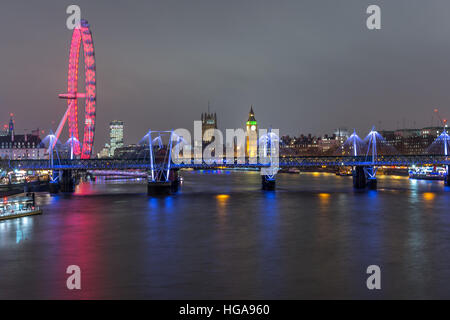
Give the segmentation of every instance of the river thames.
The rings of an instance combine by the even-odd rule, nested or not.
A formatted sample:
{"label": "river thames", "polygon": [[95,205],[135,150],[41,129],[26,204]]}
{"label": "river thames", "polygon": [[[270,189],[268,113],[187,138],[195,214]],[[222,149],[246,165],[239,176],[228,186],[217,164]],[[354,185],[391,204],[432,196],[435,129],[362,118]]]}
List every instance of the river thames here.
{"label": "river thames", "polygon": [[[277,178],[276,192],[261,192],[261,178],[258,172],[209,171],[181,173],[184,179],[180,192],[174,195],[151,198],[147,196],[145,181],[103,181],[80,184],[73,195],[38,193],[37,201],[44,211],[43,215],[0,222],[0,298],[45,299],[120,299],[136,298],[149,299],[261,299],[360,298],[369,299],[392,298],[450,298],[450,188],[445,188],[442,182],[410,180],[406,177],[380,176],[377,191],[353,191],[351,178],[322,173],[280,174]],[[66,289],[66,267],[77,264],[81,269],[81,291]],[[381,290],[368,290],[366,286],[368,265],[378,265],[381,269]]]}

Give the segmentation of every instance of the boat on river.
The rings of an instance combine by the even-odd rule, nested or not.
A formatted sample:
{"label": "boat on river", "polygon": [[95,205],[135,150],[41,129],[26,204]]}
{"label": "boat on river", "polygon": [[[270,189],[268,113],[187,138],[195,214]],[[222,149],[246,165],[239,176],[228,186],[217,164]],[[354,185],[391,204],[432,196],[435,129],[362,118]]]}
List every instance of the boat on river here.
{"label": "boat on river", "polygon": [[0,204],[0,220],[4,220],[24,217],[29,216],[42,214],[42,210],[35,205],[35,193],[28,193],[18,196],[8,197],[4,197]]}
{"label": "boat on river", "polygon": [[427,167],[415,167],[409,171],[409,175],[410,179],[431,180],[444,180],[445,178],[445,168]]}

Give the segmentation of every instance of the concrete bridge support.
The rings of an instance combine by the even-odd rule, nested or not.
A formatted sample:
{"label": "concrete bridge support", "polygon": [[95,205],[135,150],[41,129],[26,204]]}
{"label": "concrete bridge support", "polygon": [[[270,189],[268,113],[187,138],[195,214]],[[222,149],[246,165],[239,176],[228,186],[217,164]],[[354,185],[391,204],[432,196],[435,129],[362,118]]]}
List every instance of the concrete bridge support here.
{"label": "concrete bridge support", "polygon": [[276,185],[276,181],[275,176],[262,175],[262,189],[265,190],[275,190]]}
{"label": "concrete bridge support", "polygon": [[[149,196],[160,195],[166,195],[175,193],[179,190],[180,180],[178,170],[170,170],[169,177],[168,181],[152,181],[150,178],[147,183],[147,193]],[[151,177],[151,172],[148,176]]]}
{"label": "concrete bridge support", "polygon": [[376,177],[372,178],[368,178],[367,181],[367,186],[369,190],[376,190],[377,188],[377,181]]}
{"label": "concrete bridge support", "polygon": [[52,176],[52,177],[49,183],[49,193],[51,194],[55,194],[59,193],[60,189],[59,180],[59,171],[55,171],[54,169]]}
{"label": "concrete bridge support", "polygon": [[355,189],[365,189],[366,187],[371,190],[377,190],[376,168],[372,167],[356,166],[355,167],[353,171],[353,185]]}
{"label": "concrete bridge support", "polygon": [[60,170],[59,180],[60,190],[61,192],[70,193],[74,192],[75,190],[75,178],[72,170]]}
{"label": "concrete bridge support", "polygon": [[353,185],[355,189],[363,189],[365,188],[367,184],[366,177],[364,170],[364,167],[360,166],[355,166],[354,170],[353,171]]}
{"label": "concrete bridge support", "polygon": [[450,181],[449,170],[449,166],[446,166],[446,176],[445,174],[444,182],[445,186],[450,186]]}
{"label": "concrete bridge support", "polygon": [[60,189],[59,182],[49,182],[49,193],[51,194],[55,194],[59,193]]}
{"label": "concrete bridge support", "polygon": [[450,178],[448,174],[447,174],[444,179],[444,182],[445,186],[450,186]]}
{"label": "concrete bridge support", "polygon": [[377,171],[377,167],[372,166],[370,167],[366,167],[364,170],[366,174],[367,184],[368,189],[372,190],[376,190],[377,188],[377,180],[376,175]]}

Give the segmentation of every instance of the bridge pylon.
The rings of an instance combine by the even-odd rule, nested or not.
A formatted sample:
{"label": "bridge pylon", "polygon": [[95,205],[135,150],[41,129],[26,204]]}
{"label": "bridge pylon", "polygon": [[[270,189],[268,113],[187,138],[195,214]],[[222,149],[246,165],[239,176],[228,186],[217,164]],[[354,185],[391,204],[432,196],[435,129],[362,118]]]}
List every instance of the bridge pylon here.
{"label": "bridge pylon", "polygon": [[[378,167],[376,166],[377,156],[377,138],[381,140],[381,137],[374,127],[372,129],[365,139],[368,143],[365,162],[368,164],[364,165],[358,165],[354,167],[353,174],[353,184],[355,189],[361,189],[368,188],[373,190],[377,190],[377,180],[376,175]],[[354,148],[355,155],[356,157],[356,148]]]}
{"label": "bridge pylon", "polygon": [[148,195],[167,194],[173,193],[177,191],[179,186],[179,182],[178,169],[172,167],[172,161],[171,156],[173,137],[173,131],[152,131],[150,130],[143,139],[143,144],[148,145],[149,151],[150,170],[148,171],[147,186],[147,191]]}
{"label": "bridge pylon", "polygon": [[276,175],[279,169],[279,143],[278,130],[269,129],[267,133],[262,135],[259,140],[259,161],[263,164],[267,164],[269,167],[262,167],[260,172],[262,177],[262,190],[275,190],[276,184]]}

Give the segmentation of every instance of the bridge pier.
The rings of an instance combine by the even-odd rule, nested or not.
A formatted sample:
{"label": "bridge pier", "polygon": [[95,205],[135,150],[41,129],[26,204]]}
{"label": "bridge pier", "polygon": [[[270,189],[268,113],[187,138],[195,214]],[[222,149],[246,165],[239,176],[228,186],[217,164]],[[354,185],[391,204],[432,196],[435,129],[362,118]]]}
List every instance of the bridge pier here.
{"label": "bridge pier", "polygon": [[365,188],[367,183],[366,180],[366,176],[364,170],[365,169],[361,166],[355,166],[354,170],[353,171],[353,185],[355,189],[363,189]]}
{"label": "bridge pier", "polygon": [[51,194],[55,194],[59,193],[60,187],[58,182],[49,182],[49,193]]}
{"label": "bridge pier", "polygon": [[368,189],[372,190],[376,190],[377,188],[377,181],[376,174],[377,168],[372,166],[373,167],[369,167],[365,168],[366,177],[367,181],[367,185]]}
{"label": "bridge pier", "polygon": [[59,171],[57,171],[53,170],[52,177],[49,182],[49,193],[51,194],[55,194],[59,193],[60,189],[59,180]]}
{"label": "bridge pier", "polygon": [[375,178],[368,178],[367,181],[367,185],[368,189],[372,190],[376,190],[377,188],[377,179]]}
{"label": "bridge pier", "polygon": [[172,193],[176,193],[178,191],[180,184],[179,170],[170,170],[169,180],[171,181],[171,191]]}
{"label": "bridge pier", "polygon": [[355,166],[354,170],[353,171],[353,185],[355,189],[365,189],[366,187],[371,190],[376,190],[377,188],[377,184],[376,173],[377,169],[374,167]]}
{"label": "bridge pier", "polygon": [[72,170],[60,170],[59,179],[59,181],[60,191],[66,193],[73,193],[75,190],[75,181]]}
{"label": "bridge pier", "polygon": [[275,190],[276,185],[276,181],[275,176],[262,175],[262,189],[265,190],[272,191],[270,190]]}
{"label": "bridge pier", "polygon": [[[160,195],[166,195],[175,193],[179,190],[180,179],[178,174],[178,170],[170,170],[169,175],[169,179],[166,181],[153,181],[150,179],[148,179],[147,186],[147,193],[149,196]],[[149,173],[149,178],[151,175]]]}
{"label": "bridge pier", "polygon": [[446,166],[446,173],[444,179],[444,185],[446,186],[450,186],[449,168],[449,166]]}

